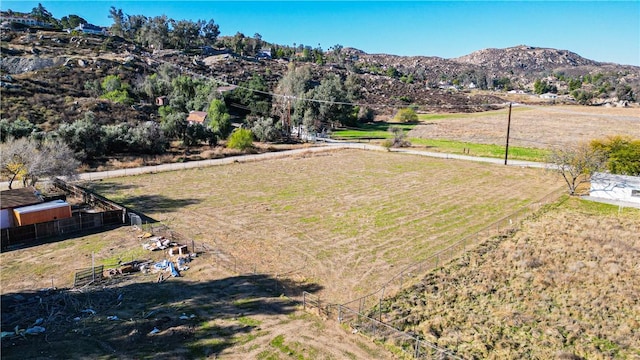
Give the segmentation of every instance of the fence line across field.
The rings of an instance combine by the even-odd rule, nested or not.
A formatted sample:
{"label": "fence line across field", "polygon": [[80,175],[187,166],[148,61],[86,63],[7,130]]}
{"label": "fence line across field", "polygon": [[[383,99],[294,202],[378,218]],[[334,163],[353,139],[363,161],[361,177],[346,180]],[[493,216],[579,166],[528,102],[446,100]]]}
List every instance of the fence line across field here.
{"label": "fence line across field", "polygon": [[416,336],[407,333],[394,327],[390,324],[383,322],[382,300],[405,288],[405,284],[432,269],[436,268],[462,254],[473,244],[479,243],[480,239],[495,236],[505,235],[521,226],[524,219],[537,211],[543,206],[556,200],[564,188],[551,192],[536,202],[532,203],[472,234],[467,236],[453,244],[422,261],[409,265],[389,280],[379,289],[369,294],[342,304],[321,301],[320,297],[307,292],[303,292],[303,309],[314,309],[321,315],[329,318],[336,317],[339,324],[347,323],[356,331],[361,332],[373,337],[377,340],[390,341],[406,354],[418,359],[462,359],[450,351],[439,347]]}

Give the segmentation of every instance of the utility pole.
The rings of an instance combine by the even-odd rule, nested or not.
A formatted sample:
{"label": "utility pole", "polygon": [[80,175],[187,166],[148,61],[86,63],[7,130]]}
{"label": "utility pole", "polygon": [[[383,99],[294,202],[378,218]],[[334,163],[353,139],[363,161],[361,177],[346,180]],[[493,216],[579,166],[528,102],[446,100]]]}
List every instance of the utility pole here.
{"label": "utility pole", "polygon": [[509,104],[508,121],[507,131],[506,140],[505,156],[504,161],[504,165],[507,165],[508,154],[509,144],[510,129],[511,115],[512,103],[510,102]]}

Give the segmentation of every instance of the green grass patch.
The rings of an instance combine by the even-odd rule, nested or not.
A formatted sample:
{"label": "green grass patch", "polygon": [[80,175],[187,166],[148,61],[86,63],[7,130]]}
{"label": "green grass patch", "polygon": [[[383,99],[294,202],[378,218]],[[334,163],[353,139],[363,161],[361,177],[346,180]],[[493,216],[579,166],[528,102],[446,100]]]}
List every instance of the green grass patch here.
{"label": "green grass patch", "polygon": [[107,258],[100,260],[100,264],[107,266],[115,266],[122,262],[123,263],[131,261],[138,259],[142,259],[148,257],[149,251],[142,248],[141,246],[137,248],[129,249],[115,254]]}
{"label": "green grass patch", "polygon": [[[412,145],[417,146],[425,146],[430,151],[459,154],[467,154],[473,156],[499,158],[504,158],[505,150],[505,146],[501,145],[487,144],[481,144],[439,139],[432,139],[410,138]],[[533,161],[544,162],[550,153],[549,150],[533,148],[513,147],[509,147],[509,159],[518,160]]]}
{"label": "green grass patch", "polygon": [[419,124],[411,123],[412,124],[400,123],[377,122],[362,124],[357,128],[348,128],[338,129],[333,131],[332,138],[338,139],[359,140],[374,138],[382,138],[386,139],[394,136],[388,131],[390,126],[394,126],[402,128],[406,132],[412,129]]}
{"label": "green grass patch", "polygon": [[255,309],[259,307],[260,306],[259,301],[255,299],[250,299],[245,298],[241,299],[238,299],[233,301],[233,305],[236,307],[244,309]]}
{"label": "green grass patch", "polygon": [[[317,350],[308,346],[305,346],[299,342],[285,343],[284,335],[277,335],[270,343],[270,345],[289,357],[300,360],[311,359],[317,358],[318,354]],[[306,358],[302,351],[307,353]]]}
{"label": "green grass patch", "polygon": [[609,216],[614,215],[621,215],[640,216],[640,209],[626,207],[622,207],[615,205],[586,200],[581,199],[577,197],[568,197],[568,201],[565,203],[565,207],[578,210],[584,213],[594,215],[605,215]]}
{"label": "green grass patch", "polygon": [[237,321],[241,324],[247,326],[255,327],[260,325],[261,323],[261,321],[248,317],[244,316],[237,319]]}
{"label": "green grass patch", "polygon": [[[472,156],[499,158],[504,158],[505,149],[505,145],[485,144],[480,144],[449,140],[435,139],[409,138],[409,140],[413,146],[423,146],[428,147],[430,151],[459,154],[468,154]],[[381,122],[363,124],[357,128],[347,128],[334,130],[332,136],[334,139],[358,141],[376,139],[391,139],[393,136],[388,130],[390,126],[397,126],[407,132],[414,128],[417,124],[413,123],[409,124]],[[550,153],[549,150],[533,148],[517,147],[509,147],[509,159],[544,162]],[[420,120],[423,121],[474,116],[486,116],[495,115],[495,111],[477,114],[424,114],[420,115]]]}

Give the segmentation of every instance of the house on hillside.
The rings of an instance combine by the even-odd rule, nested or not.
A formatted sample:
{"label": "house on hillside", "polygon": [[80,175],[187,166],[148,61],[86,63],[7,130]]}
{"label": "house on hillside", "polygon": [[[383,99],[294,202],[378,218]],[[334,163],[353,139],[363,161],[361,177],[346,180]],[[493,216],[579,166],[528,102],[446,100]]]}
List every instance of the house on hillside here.
{"label": "house on hillside", "polygon": [[640,177],[634,176],[619,175],[607,173],[596,173],[591,176],[590,197],[596,200],[601,199],[607,201],[618,201],[640,205]]}
{"label": "house on hillside", "polygon": [[49,24],[44,22],[28,16],[17,14],[11,14],[7,12],[0,12],[0,23],[2,23],[4,28],[11,28],[13,24],[18,24],[30,27],[48,28],[53,27]]}
{"label": "house on hillside", "polygon": [[0,228],[3,229],[10,228],[18,225],[16,221],[15,221],[13,209],[39,204],[44,202],[43,198],[37,190],[33,187],[28,187],[26,188],[14,189],[2,191],[0,193]]}
{"label": "house on hillside", "polygon": [[100,35],[106,36],[108,34],[106,30],[104,28],[94,25],[87,23],[85,24],[81,24],[79,25],[75,28],[73,30],[80,32],[85,34]]}
{"label": "house on hillside", "polygon": [[260,49],[257,53],[256,58],[259,59],[270,59],[272,58],[271,49]]}
{"label": "house on hillside", "polygon": [[198,123],[199,124],[206,125],[207,112],[201,111],[191,111],[186,119],[188,124],[191,125]]}

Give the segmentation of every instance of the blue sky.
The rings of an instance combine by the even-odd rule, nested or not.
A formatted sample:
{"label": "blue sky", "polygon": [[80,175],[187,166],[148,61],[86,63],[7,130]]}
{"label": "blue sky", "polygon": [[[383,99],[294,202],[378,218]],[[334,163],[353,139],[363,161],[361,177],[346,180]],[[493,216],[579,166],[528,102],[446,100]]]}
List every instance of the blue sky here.
{"label": "blue sky", "polygon": [[[74,13],[97,25],[107,26],[111,24],[108,14],[110,6],[123,9],[124,14],[154,16],[165,14],[172,19],[207,20],[212,19],[220,25],[221,35],[232,35],[239,31],[250,37],[259,32],[265,41],[288,45],[301,44],[327,49],[336,44],[360,49],[369,53],[434,56],[453,58],[486,48],[500,48],[522,45],[570,50],[592,60],[640,66],[640,1],[490,1],[331,1],[327,2],[311,1],[148,1],[41,1],[42,5],[57,18]],[[28,12],[37,5],[38,1],[1,0],[0,8]]]}

